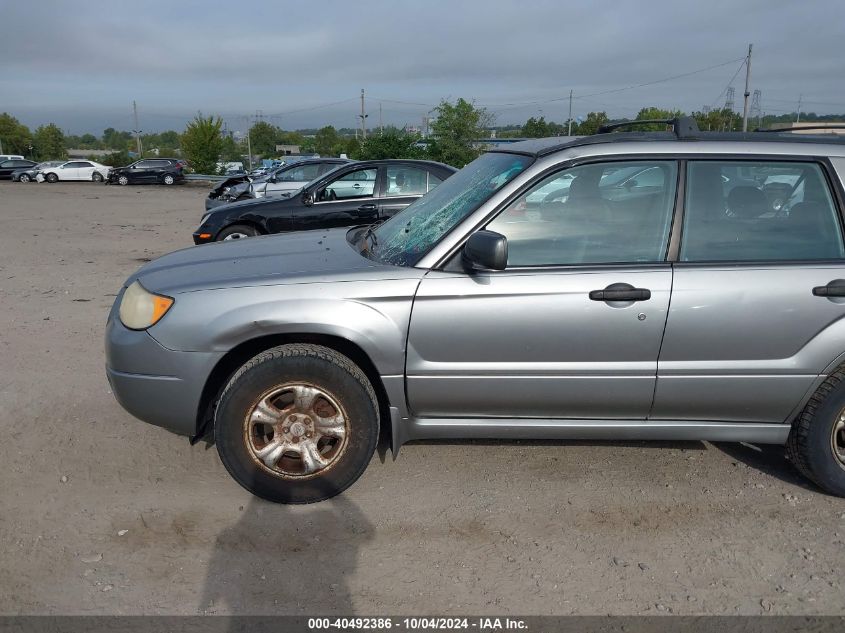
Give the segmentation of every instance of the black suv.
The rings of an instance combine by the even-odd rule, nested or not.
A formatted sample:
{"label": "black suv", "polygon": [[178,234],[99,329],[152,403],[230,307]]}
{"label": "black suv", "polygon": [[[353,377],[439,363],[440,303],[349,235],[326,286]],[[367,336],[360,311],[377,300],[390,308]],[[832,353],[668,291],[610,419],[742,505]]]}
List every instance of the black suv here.
{"label": "black suv", "polygon": [[186,164],[184,160],[169,158],[149,158],[140,160],[127,166],[113,169],[109,174],[108,182],[122,185],[135,184],[161,184],[170,185],[184,180],[183,170]]}

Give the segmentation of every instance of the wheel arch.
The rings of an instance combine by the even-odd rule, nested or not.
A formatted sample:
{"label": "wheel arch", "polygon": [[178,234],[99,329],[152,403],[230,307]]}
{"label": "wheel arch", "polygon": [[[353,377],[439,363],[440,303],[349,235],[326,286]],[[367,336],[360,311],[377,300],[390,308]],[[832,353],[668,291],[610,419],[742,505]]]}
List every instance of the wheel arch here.
{"label": "wheel arch", "polygon": [[358,344],[342,337],[325,334],[305,333],[296,333],[269,334],[243,341],[228,352],[219,360],[209,375],[203,388],[197,413],[196,425],[197,433],[192,439],[192,443],[213,435],[214,409],[223,390],[233,374],[250,359],[267,350],[280,345],[298,343],[319,345],[329,348],[346,356],[363,371],[372,385],[378,399],[379,411],[379,451],[390,445],[392,434],[390,411],[390,404],[386,388],[376,367],[367,353]]}
{"label": "wheel arch", "polygon": [[216,240],[218,235],[223,231],[231,227],[238,225],[243,225],[252,227],[261,235],[265,235],[269,234],[266,228],[254,220],[247,218],[237,217],[233,218],[215,232],[214,239]]}

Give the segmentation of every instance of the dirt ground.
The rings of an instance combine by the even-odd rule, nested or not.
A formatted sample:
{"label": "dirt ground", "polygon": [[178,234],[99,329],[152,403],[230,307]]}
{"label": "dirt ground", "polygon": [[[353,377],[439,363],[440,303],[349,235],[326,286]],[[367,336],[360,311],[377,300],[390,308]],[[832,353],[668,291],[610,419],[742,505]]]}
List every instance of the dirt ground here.
{"label": "dirt ground", "polygon": [[700,443],[478,442],[416,443],[404,446],[398,462],[375,460],[350,491],[332,501],[305,507],[277,506],[253,499],[227,476],[213,447],[189,446],[187,440],[134,419],[114,401],[104,374],[103,333],[107,312],[123,280],[147,259],[191,244],[190,236],[202,214],[205,189],[193,187],[121,187],[90,184],[0,184],[0,523],[0,614],[256,614],[845,614],[845,502],[804,483],[777,448]]}

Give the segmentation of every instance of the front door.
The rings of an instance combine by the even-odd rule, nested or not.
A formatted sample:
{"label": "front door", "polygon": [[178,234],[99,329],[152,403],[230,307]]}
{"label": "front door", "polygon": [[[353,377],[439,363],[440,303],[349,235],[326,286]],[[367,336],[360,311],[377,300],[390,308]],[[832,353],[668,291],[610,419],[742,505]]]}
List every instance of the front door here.
{"label": "front door", "polygon": [[[661,171],[663,185],[652,195],[612,199],[601,183],[604,177],[632,163],[596,163],[554,173],[534,183],[485,227],[508,238],[508,266],[504,271],[460,272],[431,271],[421,283],[413,306],[407,352],[407,390],[412,414],[418,417],[503,417],[601,419],[646,419],[652,404],[658,357],[672,286],[672,269],[666,258],[677,178],[675,161],[640,161]],[[563,179],[572,182],[566,194],[547,201],[545,191]]]}
{"label": "front door", "polygon": [[315,194],[316,200],[310,207],[303,206],[295,212],[296,230],[319,229],[370,223],[377,219],[377,201],[375,197],[378,169],[374,167],[350,171],[330,181]]}
{"label": "front door", "polygon": [[654,409],[650,417],[655,419],[785,423],[820,375],[840,353],[845,314],[845,261],[839,216],[822,164],[809,161],[691,161],[687,168],[687,191],[679,262],[675,266],[672,301],[659,363]]}

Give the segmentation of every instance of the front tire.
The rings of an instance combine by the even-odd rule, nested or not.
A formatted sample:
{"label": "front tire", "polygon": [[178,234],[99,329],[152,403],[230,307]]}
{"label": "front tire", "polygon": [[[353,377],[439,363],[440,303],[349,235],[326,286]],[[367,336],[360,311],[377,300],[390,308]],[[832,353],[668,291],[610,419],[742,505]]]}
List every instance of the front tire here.
{"label": "front tire", "polygon": [[18,180],[21,182],[27,183],[31,181],[30,175],[26,174],[21,174]]}
{"label": "front tire", "polygon": [[127,176],[125,175],[120,175],[117,180],[118,184],[124,186],[128,185],[129,184],[129,180]]}
{"label": "front tire", "polygon": [[92,176],[93,183],[94,182],[101,183],[104,179],[102,175],[98,172],[94,172]]}
{"label": "front tire", "polygon": [[238,239],[243,239],[256,236],[260,233],[253,227],[246,225],[239,225],[235,224],[224,229],[216,236],[216,241],[228,241]]}
{"label": "front tire", "polygon": [[253,358],[236,372],[224,390],[215,414],[215,441],[222,462],[233,478],[254,495],[277,503],[300,504],[317,502],[339,494],[357,480],[367,467],[376,447],[379,425],[378,403],[372,386],[364,374],[350,359],[326,347],[302,344],[289,344],[270,349]]}
{"label": "front tire", "polygon": [[812,397],[799,417],[793,424],[787,444],[787,453],[791,461],[802,474],[826,491],[845,498],[845,372],[839,370],[830,375]]}
{"label": "front tire", "polygon": [[44,177],[47,182],[52,184],[57,182],[59,179],[56,173],[49,173]]}

